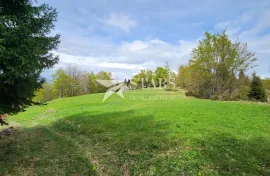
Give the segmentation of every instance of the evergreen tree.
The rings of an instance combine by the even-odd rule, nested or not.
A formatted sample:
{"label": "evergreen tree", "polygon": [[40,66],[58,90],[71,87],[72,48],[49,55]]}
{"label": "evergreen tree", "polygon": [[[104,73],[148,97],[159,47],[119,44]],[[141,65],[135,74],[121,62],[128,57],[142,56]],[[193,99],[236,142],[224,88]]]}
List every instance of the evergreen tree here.
{"label": "evergreen tree", "polygon": [[259,76],[258,76],[254,73],[252,77],[251,85],[250,86],[250,90],[248,96],[251,100],[255,100],[263,102],[267,102],[267,94],[265,88],[264,88],[261,80]]}
{"label": "evergreen tree", "polygon": [[52,36],[53,35],[47,36],[54,27],[54,23],[57,18],[57,11],[45,4],[37,6],[38,5],[33,5],[31,0],[1,0],[0,3],[1,7],[0,12],[0,114],[9,113],[16,113],[23,110],[26,107],[34,103],[32,100],[35,91],[41,87],[44,82],[44,79],[40,77],[40,73],[45,69],[50,68],[58,62],[58,57],[53,55],[50,51],[56,49],[60,41],[60,35]]}

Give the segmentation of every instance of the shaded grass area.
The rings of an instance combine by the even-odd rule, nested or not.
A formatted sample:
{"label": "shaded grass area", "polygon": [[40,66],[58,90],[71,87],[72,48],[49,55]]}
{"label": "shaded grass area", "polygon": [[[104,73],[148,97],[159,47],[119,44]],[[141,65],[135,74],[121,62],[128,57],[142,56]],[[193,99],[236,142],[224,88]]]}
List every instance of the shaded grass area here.
{"label": "shaded grass area", "polygon": [[[1,153],[0,164],[1,168],[0,175],[123,175],[270,175],[270,121],[269,117],[270,111],[269,106],[236,103],[232,102],[216,102],[205,100],[190,99],[184,96],[182,92],[169,93],[177,98],[172,101],[132,101],[127,98],[123,100],[116,96],[112,97],[109,101],[103,104],[100,102],[103,95],[98,94],[64,99],[51,102],[48,106],[31,108],[26,112],[10,118],[10,122],[23,125],[11,136],[0,140]],[[136,95],[149,96],[147,91],[135,91]],[[124,96],[134,95],[130,92]]]}
{"label": "shaded grass area", "polygon": [[56,134],[52,131],[46,127],[38,126],[39,127],[29,128],[30,129],[17,128],[10,138],[10,136],[5,136],[0,139],[0,164],[1,168],[0,171],[0,175],[96,175],[94,168],[92,164],[84,153],[71,141],[63,137]]}

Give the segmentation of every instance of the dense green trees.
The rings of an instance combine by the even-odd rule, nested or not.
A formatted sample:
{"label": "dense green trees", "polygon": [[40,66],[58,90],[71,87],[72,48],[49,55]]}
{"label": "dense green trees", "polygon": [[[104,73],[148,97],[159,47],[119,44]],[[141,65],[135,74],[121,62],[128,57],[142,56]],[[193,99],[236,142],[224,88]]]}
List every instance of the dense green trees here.
{"label": "dense green trees", "polygon": [[184,88],[186,88],[186,87],[188,84],[189,78],[190,80],[189,75],[189,66],[187,65],[180,65],[178,69],[178,73],[177,75],[176,82],[177,86]]}
{"label": "dense green trees", "polygon": [[206,33],[204,39],[200,41],[198,47],[192,51],[192,57],[189,62],[188,68],[189,72],[189,84],[187,87],[189,94],[202,98],[213,99],[233,99],[237,96],[239,89],[238,79],[238,75],[241,71],[243,73],[253,67],[254,60],[256,62],[255,53],[249,52],[246,44],[241,43],[237,41],[236,43],[231,42],[225,32],[218,34],[211,35],[210,33]]}
{"label": "dense green trees", "polygon": [[51,68],[54,64],[58,62],[58,57],[53,55],[51,51],[56,49],[60,41],[60,35],[48,35],[54,27],[54,23],[57,19],[57,11],[45,4],[41,5],[33,5],[31,0],[1,0],[0,5],[1,5],[0,14],[0,114],[7,113],[16,113],[23,110],[26,107],[33,104],[32,99],[34,91],[41,87],[45,80],[40,77],[40,73],[47,68]]}
{"label": "dense green trees", "polygon": [[249,99],[248,95],[250,88],[250,80],[248,76],[247,77],[242,69],[240,72],[239,72],[237,85],[236,85],[238,90],[237,95],[238,93],[237,98],[243,100],[247,100]]}
{"label": "dense green trees", "polygon": [[160,86],[158,85],[164,86],[164,83],[165,85],[169,76],[168,70],[165,68],[161,67],[157,67],[155,71],[154,78],[154,80],[156,84],[156,86]]}
{"label": "dense green trees", "polygon": [[138,88],[151,87],[153,87],[155,85],[152,80],[153,80],[153,72],[150,70],[142,70],[132,78],[131,81],[136,83]]}
{"label": "dense green trees", "polygon": [[97,82],[98,79],[103,80],[112,80],[112,78],[111,73],[103,71],[103,70],[95,74],[92,71],[91,73],[83,72],[75,65],[70,65],[65,69],[59,68],[56,72],[52,77],[53,79],[51,84],[47,82],[47,83],[43,84],[42,88],[35,92],[35,96],[32,101],[43,103],[44,102],[50,101],[50,100],[59,98],[75,96],[80,95],[92,93],[99,93],[104,92],[108,89],[107,88]]}
{"label": "dense green trees", "polygon": [[59,98],[71,96],[70,91],[71,87],[70,87],[73,81],[71,77],[61,68],[57,70],[57,71],[53,76],[53,82],[54,82],[52,86],[54,90],[55,93],[57,93]]}
{"label": "dense green trees", "polygon": [[98,87],[97,79],[95,74],[92,72],[87,75],[88,79],[87,84],[87,88],[90,94],[91,93],[97,93],[99,92]]}
{"label": "dense green trees", "polygon": [[53,89],[51,85],[49,83],[45,83],[41,86],[43,87],[41,88],[37,91],[35,93],[35,97],[33,99],[34,102],[37,102],[42,103],[47,102],[53,99],[54,99]]}
{"label": "dense green trees", "polygon": [[139,88],[144,88],[159,87],[163,87],[166,89],[171,89],[169,90],[175,89],[175,83],[177,76],[174,72],[172,72],[168,63],[166,62],[164,67],[157,67],[154,72],[151,70],[142,70],[132,78],[132,82],[136,83]]}
{"label": "dense green trees", "polygon": [[262,79],[263,85],[266,89],[268,96],[268,100],[270,100],[270,78],[267,78],[263,80]]}
{"label": "dense green trees", "polygon": [[170,67],[166,61],[166,63],[164,67],[157,67],[154,72],[151,70],[142,70],[131,79],[132,82],[136,83],[138,88],[151,88],[155,87],[158,88],[162,88],[162,87],[168,90],[174,90],[176,86],[175,83],[177,76],[174,72],[171,71]]}
{"label": "dense green trees", "polygon": [[222,33],[211,35],[210,33],[206,33],[204,39],[200,41],[197,48],[193,49],[191,58],[188,65],[180,65],[177,77],[177,85],[188,90],[186,94],[201,98],[227,100],[234,100],[238,99],[245,100],[267,101],[267,95],[264,86],[268,85],[267,78],[263,83],[257,75],[253,75],[252,81],[245,73],[249,70],[253,68],[253,65],[256,60],[255,53],[249,52],[246,43],[242,43],[238,41],[234,43],[230,41],[224,30]]}
{"label": "dense green trees", "polygon": [[264,87],[268,90],[270,90],[270,78],[267,78],[263,80],[262,79]]}

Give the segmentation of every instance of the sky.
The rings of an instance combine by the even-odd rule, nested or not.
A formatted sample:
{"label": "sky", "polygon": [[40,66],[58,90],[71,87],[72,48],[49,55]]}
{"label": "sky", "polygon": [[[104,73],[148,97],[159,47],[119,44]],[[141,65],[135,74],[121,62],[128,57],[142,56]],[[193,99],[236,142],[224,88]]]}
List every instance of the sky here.
{"label": "sky", "polygon": [[270,0],[157,0],[75,0],[38,0],[38,3],[45,3],[57,9],[58,13],[58,20],[55,24],[55,28],[51,34],[61,34],[61,43],[58,48],[54,53],[59,55],[60,59],[59,63],[49,70],[45,70],[42,75],[50,79],[52,74],[59,68],[64,68],[71,64],[75,64],[83,71],[92,71],[96,73],[101,70],[107,71],[112,73],[114,79],[121,79],[130,78],[144,68],[153,70],[158,66],[164,66],[167,60],[173,71],[177,71],[179,65],[188,63],[192,49],[198,45],[198,41],[203,38],[206,31],[213,33],[221,33],[225,28],[232,42],[238,39],[242,42],[247,42],[250,51],[255,52],[257,58],[256,67],[250,73],[255,71],[262,77],[270,77]]}

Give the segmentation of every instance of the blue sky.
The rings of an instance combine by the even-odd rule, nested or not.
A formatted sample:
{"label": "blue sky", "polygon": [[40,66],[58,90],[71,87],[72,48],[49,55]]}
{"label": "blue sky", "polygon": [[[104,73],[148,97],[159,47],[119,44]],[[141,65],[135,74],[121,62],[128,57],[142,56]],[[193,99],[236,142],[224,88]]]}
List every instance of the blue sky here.
{"label": "blue sky", "polygon": [[167,60],[175,72],[180,64],[187,64],[189,59],[192,48],[196,47],[199,39],[201,39],[206,31],[213,33],[222,32],[225,28],[229,36],[233,41],[238,38],[243,42],[247,42],[251,51],[255,52],[258,59],[255,71],[263,77],[270,76],[270,0],[257,0],[259,1],[247,0],[135,0],[131,1],[123,0],[79,0],[75,1],[67,0],[40,0],[39,3],[46,3],[57,9],[58,13],[58,21],[53,32],[61,34],[61,43],[58,50],[54,52],[60,56],[60,62],[53,69],[47,70],[42,74],[48,78],[58,67],[65,67],[70,64],[77,64],[82,70],[97,72],[103,70],[112,72],[115,79],[121,79],[131,77],[142,69],[155,69],[155,67],[164,65]]}

